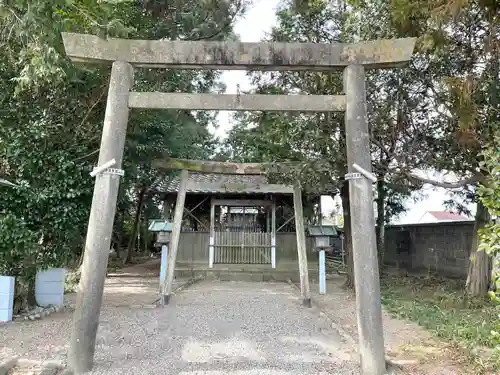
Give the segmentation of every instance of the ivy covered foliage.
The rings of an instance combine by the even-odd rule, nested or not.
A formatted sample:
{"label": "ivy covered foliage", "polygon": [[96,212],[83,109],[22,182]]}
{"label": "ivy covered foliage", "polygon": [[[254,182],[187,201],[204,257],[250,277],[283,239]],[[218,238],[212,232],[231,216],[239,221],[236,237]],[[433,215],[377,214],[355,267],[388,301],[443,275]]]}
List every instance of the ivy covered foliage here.
{"label": "ivy covered foliage", "polygon": [[[486,184],[480,187],[478,191],[481,200],[490,213],[492,220],[481,232],[481,241],[479,249],[488,252],[491,256],[496,257],[500,255],[500,146],[500,132],[491,144],[484,150],[482,154],[484,158],[481,165],[489,172],[489,178]],[[494,282],[498,292],[500,292],[500,274],[496,273]],[[495,270],[500,272],[500,267]],[[500,264],[496,264],[497,268]],[[499,298],[496,302],[500,302]]]}
{"label": "ivy covered foliage", "polygon": [[[492,279],[492,288],[490,292],[490,296],[495,303],[500,306],[500,132],[495,137],[494,141],[484,150],[482,166],[489,172],[489,178],[488,183],[479,188],[479,193],[481,201],[488,210],[493,220],[481,230],[479,250],[487,252],[493,258]],[[500,314],[497,320],[496,328],[492,333],[497,343],[498,356],[500,359]]]}
{"label": "ivy covered foliage", "polygon": [[[15,187],[0,186],[0,274],[15,275],[20,280],[30,281],[38,269],[78,264],[83,250],[94,182],[89,173],[97,163],[110,71],[109,66],[87,66],[73,64],[65,55],[60,32],[90,33],[101,36],[149,39],[221,39],[233,38],[232,28],[234,21],[245,9],[246,0],[216,1],[177,1],[63,0],[9,0],[0,3],[0,121],[0,177],[15,183]],[[150,168],[151,160],[167,156],[207,158],[215,144],[207,128],[214,120],[214,113],[193,114],[185,111],[131,111],[123,167],[125,175],[121,182],[113,239],[116,250],[121,251],[124,244],[131,243],[130,257],[134,254],[138,229],[145,238],[147,218],[158,217],[158,203],[153,195],[145,194],[138,204],[138,191],[147,191],[166,178]],[[195,92],[221,91],[219,72],[138,70],[135,75],[136,89],[140,91]]]}

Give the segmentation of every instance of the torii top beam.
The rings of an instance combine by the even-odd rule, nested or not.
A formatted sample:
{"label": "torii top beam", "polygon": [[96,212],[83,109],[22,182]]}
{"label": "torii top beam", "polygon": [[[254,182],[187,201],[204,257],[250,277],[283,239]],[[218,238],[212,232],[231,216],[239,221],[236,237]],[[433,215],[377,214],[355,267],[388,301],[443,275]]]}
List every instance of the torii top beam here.
{"label": "torii top beam", "polygon": [[161,170],[169,171],[170,170],[184,170],[201,173],[229,174],[250,175],[263,175],[270,170],[278,172],[281,171],[287,171],[294,167],[299,165],[299,163],[293,162],[267,163],[240,163],[224,162],[200,160],[181,159],[173,158],[169,158],[165,159],[157,159],[152,161],[152,167]]}
{"label": "torii top beam", "polygon": [[111,63],[115,61],[126,61],[138,67],[157,68],[236,70],[311,71],[327,71],[341,69],[349,65],[362,65],[366,68],[390,68],[404,65],[411,58],[417,38],[409,38],[371,41],[348,44],[336,43],[332,44],[306,43],[245,43],[233,41],[187,41],[104,39],[90,34],[61,33],[67,55],[74,61],[98,63]]}

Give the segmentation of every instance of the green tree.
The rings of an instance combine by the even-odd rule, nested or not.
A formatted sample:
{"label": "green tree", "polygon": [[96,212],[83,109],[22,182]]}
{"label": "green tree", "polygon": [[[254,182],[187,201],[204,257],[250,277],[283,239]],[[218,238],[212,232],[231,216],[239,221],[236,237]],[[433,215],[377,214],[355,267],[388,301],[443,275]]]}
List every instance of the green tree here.
{"label": "green tree", "polygon": [[[340,113],[328,113],[306,114],[261,112],[263,113],[242,113],[237,115],[237,124],[229,136],[226,145],[226,154],[235,159],[251,161],[298,161],[303,167],[288,174],[278,176],[283,183],[300,180],[303,189],[309,192],[324,191],[326,186],[336,186],[331,195],[341,194],[344,212],[347,252],[351,255],[348,184],[342,179],[346,172],[344,116]],[[346,12],[344,4],[322,0],[308,1],[299,1],[285,0],[280,3],[277,15],[277,25],[268,37],[269,41],[290,42],[334,43],[341,41]],[[323,73],[315,72],[273,72],[251,74],[256,93],[279,94],[312,94],[335,95],[342,91],[342,72]],[[352,268],[349,267],[347,286],[354,286]]]}
{"label": "green tree", "polygon": [[[0,270],[9,270],[22,278],[32,279],[37,268],[60,265],[78,257],[82,252],[94,182],[89,175],[97,159],[109,77],[109,67],[86,67],[73,65],[65,56],[60,31],[86,32],[107,36],[178,39],[196,34],[200,38],[231,38],[232,21],[242,11],[243,1],[226,1],[222,6],[215,7],[216,2],[203,2],[187,11],[185,7],[170,8],[159,14],[147,4],[136,2],[55,0],[51,1],[13,1],[0,4],[1,52],[0,79],[0,174],[15,182],[19,186],[0,196],[3,224],[0,233]],[[208,114],[192,115],[184,111],[146,112],[132,112],[126,146],[124,167],[126,174],[121,189],[117,225],[123,229],[126,216],[140,217],[140,210],[133,210],[137,196],[133,193],[137,187],[149,187],[156,176],[149,166],[152,158],[165,155],[184,156],[209,146],[212,142],[206,126],[214,119]],[[138,89],[159,89],[195,91],[219,90],[218,74],[211,72],[163,72],[145,71],[136,75]],[[29,270],[25,263],[20,264],[21,254],[32,254]],[[153,198],[148,196],[143,206],[151,207]],[[18,243],[9,245],[15,239]]]}
{"label": "green tree", "polygon": [[[492,278],[492,290],[489,295],[497,305],[500,305],[500,147],[500,132],[496,134],[492,143],[485,145],[484,150],[482,154],[483,158],[482,167],[486,169],[489,173],[489,178],[488,182],[478,188],[478,193],[481,201],[488,210],[490,215],[494,220],[485,226],[479,234],[480,240],[478,251],[484,252],[493,257]],[[500,322],[497,321],[496,330],[492,333],[496,339],[497,345],[496,349],[498,354],[500,354]]]}
{"label": "green tree", "polygon": [[[432,77],[432,84],[428,89],[433,105],[433,121],[438,121],[443,125],[432,135],[441,141],[435,150],[434,169],[451,171],[467,178],[455,184],[440,184],[444,187],[457,187],[471,185],[476,185],[478,181],[488,182],[490,172],[482,167],[482,153],[485,145],[494,142],[494,135],[498,128],[499,100],[499,87],[500,32],[499,23],[500,15],[498,2],[486,1],[463,1],[453,0],[412,2],[404,0],[393,0],[392,5],[392,19],[395,29],[406,34],[419,36],[419,55],[426,59],[426,69],[421,72]],[[479,239],[476,235],[472,244],[470,266],[466,289],[472,295],[479,296],[487,294],[489,280],[489,257],[483,252],[477,252]],[[488,212],[482,201],[475,198],[477,203],[476,218],[476,234],[490,221]]]}
{"label": "green tree", "polygon": [[[344,114],[285,114],[263,113],[239,115],[237,125],[228,138],[229,147],[234,157],[242,156],[251,161],[278,161],[289,160],[302,162],[306,167],[299,177],[303,184],[323,187],[333,183],[338,188],[332,194],[340,194],[345,217],[346,247],[349,257],[348,285],[353,286],[348,186],[343,177],[346,172]],[[376,199],[378,207],[378,236],[379,259],[383,264],[384,244],[384,224],[405,210],[403,202],[421,184],[401,178],[401,173],[392,169],[398,163],[408,169],[410,164],[416,164],[415,160],[402,160],[397,156],[404,152],[410,154],[415,145],[424,148],[425,132],[423,128],[416,132],[421,118],[409,115],[410,110],[423,105],[415,95],[411,103],[404,94],[409,91],[420,93],[420,89],[414,83],[419,73],[414,69],[409,72],[398,70],[368,72],[367,81],[369,116],[369,125],[371,130],[373,167],[378,178]],[[318,1],[311,2],[283,1],[278,12],[278,24],[269,37],[274,41],[288,41],[330,43],[342,41],[351,42],[360,39],[388,38],[397,36],[387,23],[390,14],[384,4],[373,4],[370,12],[362,13],[354,11],[343,2]],[[290,93],[338,95],[342,90],[342,73],[291,72],[252,74],[258,93],[286,94]]]}
{"label": "green tree", "polygon": [[[134,205],[127,249],[123,262],[129,262],[133,256],[135,241],[141,225],[142,209],[144,205],[152,203],[153,197],[148,193],[166,178],[150,167],[152,160],[168,156],[205,159],[212,153],[215,143],[208,131],[208,125],[215,122],[215,114],[206,112],[192,113],[188,111],[152,111],[136,111],[131,114],[125,154],[125,171],[136,178],[128,181],[126,188],[122,190],[121,198]],[[143,39],[187,39],[191,40],[206,39],[221,40],[234,37],[232,31],[233,21],[245,10],[246,0],[234,0],[226,2],[210,1],[200,3],[196,2],[175,1],[171,4],[162,4],[155,2],[145,2],[146,13],[156,22],[151,22],[133,32],[131,37]],[[136,76],[136,90],[141,91],[186,92],[206,92],[223,90],[219,72],[209,71],[200,71],[140,70]],[[123,227],[122,221],[126,216],[122,210],[119,214],[118,226]],[[127,203],[120,206],[127,211]],[[147,222],[143,220],[143,234]]]}

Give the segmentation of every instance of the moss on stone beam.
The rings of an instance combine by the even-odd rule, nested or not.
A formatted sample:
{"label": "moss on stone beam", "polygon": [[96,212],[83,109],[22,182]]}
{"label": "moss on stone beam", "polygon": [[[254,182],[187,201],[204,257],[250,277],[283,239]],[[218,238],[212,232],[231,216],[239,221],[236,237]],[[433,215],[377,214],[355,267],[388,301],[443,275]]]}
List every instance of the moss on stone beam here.
{"label": "moss on stone beam", "polygon": [[204,69],[229,70],[242,70],[271,69],[277,71],[329,71],[343,68],[349,65],[362,65],[366,68],[391,68],[403,65],[411,58],[417,38],[390,39],[367,41],[350,44],[338,43],[283,43],[279,42],[267,43],[245,43],[234,41],[180,41],[152,40],[104,39],[94,35],[69,33],[62,33],[64,45],[67,54],[73,61],[110,64],[114,61],[126,61],[135,66],[151,68]]}
{"label": "moss on stone beam", "polygon": [[271,169],[278,169],[288,168],[295,163],[240,163],[224,162],[200,160],[179,159],[173,158],[166,159],[159,159],[153,160],[152,167],[161,170],[186,170],[192,172],[205,173],[228,174],[255,175],[262,175]]}

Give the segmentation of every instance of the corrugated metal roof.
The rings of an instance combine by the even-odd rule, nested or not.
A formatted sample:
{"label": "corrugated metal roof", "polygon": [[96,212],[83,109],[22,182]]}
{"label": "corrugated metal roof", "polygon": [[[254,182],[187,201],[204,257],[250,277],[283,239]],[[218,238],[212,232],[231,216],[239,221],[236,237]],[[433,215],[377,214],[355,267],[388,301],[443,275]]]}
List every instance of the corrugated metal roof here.
{"label": "corrugated metal roof", "polygon": [[[243,184],[248,185],[260,185],[269,183],[265,175],[240,175],[218,174],[209,174],[195,173],[191,172],[189,175],[189,181],[195,183],[197,182],[202,183],[213,183],[225,185],[224,192],[229,193],[242,193],[238,186]],[[157,187],[159,191],[167,193],[175,193],[178,191],[180,183],[180,177],[176,176],[164,184]],[[221,191],[212,191],[187,188],[186,193],[217,193]],[[231,191],[231,186],[234,186],[234,191]],[[252,191],[247,191],[245,192],[252,193]]]}
{"label": "corrugated metal roof", "polygon": [[[218,193],[231,194],[261,194],[265,193],[282,194],[292,194],[290,186],[275,184],[269,181],[266,175],[246,175],[190,172],[188,186],[186,193],[214,194]],[[180,175],[175,177],[167,178],[155,187],[154,190],[159,193],[177,193],[180,185]],[[332,184],[323,188],[322,194],[330,195],[337,192],[336,186]],[[206,184],[203,188],[196,187],[196,183]]]}
{"label": "corrugated metal roof", "polygon": [[172,223],[166,221],[162,219],[152,219],[154,220],[150,220],[148,230],[152,232],[160,232],[164,231],[171,232],[172,230]]}
{"label": "corrugated metal roof", "polygon": [[308,231],[310,236],[336,236],[337,232],[334,226],[332,225],[312,225],[308,226]]}

